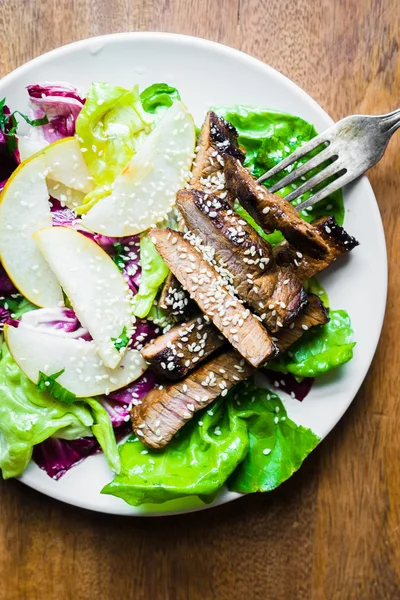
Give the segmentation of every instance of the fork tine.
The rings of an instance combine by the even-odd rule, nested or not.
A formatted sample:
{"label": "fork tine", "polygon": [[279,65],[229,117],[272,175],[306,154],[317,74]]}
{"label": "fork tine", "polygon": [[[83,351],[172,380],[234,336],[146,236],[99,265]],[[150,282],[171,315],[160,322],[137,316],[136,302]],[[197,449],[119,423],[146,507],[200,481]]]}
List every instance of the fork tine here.
{"label": "fork tine", "polygon": [[326,149],[320,152],[319,154],[300,166],[282,179],[276,184],[270,187],[269,190],[272,194],[273,193],[282,188],[292,183],[304,175],[312,169],[318,166],[324,162],[336,156],[330,144]]}
{"label": "fork tine", "polygon": [[336,174],[344,168],[342,162],[339,158],[337,160],[308,180],[296,189],[291,192],[285,196],[285,200],[290,202],[295,199],[314,188],[317,185],[325,180],[329,177]]}
{"label": "fork tine", "polygon": [[353,177],[348,173],[343,173],[334,181],[324,188],[319,191],[303,202],[296,207],[296,211],[300,212],[312,206],[344,186],[351,181],[352,181]]}
{"label": "fork tine", "polygon": [[281,171],[285,169],[291,164],[296,161],[300,159],[308,153],[316,148],[320,145],[326,142],[330,142],[330,129],[329,129],[314,138],[307,143],[296,150],[291,154],[259,178],[257,182],[260,184],[269,178],[275,175]]}

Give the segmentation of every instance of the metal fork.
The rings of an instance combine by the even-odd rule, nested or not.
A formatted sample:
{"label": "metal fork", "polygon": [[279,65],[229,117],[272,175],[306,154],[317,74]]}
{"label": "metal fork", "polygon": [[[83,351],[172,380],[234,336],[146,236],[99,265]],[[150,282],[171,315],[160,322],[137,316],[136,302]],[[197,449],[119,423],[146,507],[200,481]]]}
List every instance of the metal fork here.
{"label": "metal fork", "polygon": [[364,173],[379,161],[383,154],[392,135],[400,126],[400,109],[384,115],[369,116],[365,115],[354,115],[343,119],[296,150],[257,180],[259,184],[286,169],[290,171],[294,163],[320,146],[325,146],[318,154],[289,173],[277,183],[270,187],[269,191],[273,193],[305,176],[310,170],[315,168],[327,161],[333,161],[315,175],[285,196],[286,200],[291,201],[296,199],[331,177],[336,176],[335,180],[316,192],[309,198],[295,207],[299,211],[304,210],[318,202]]}

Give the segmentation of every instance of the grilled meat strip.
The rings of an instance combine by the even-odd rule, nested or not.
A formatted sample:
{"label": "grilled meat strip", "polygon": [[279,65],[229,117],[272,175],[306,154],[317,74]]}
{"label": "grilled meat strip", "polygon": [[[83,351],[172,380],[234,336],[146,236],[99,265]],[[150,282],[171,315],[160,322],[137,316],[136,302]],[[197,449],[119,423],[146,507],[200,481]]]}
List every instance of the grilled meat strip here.
{"label": "grilled meat strip", "polygon": [[[153,371],[159,375],[171,380],[181,379],[218,349],[224,345],[226,341],[219,331],[203,314],[184,325],[178,325],[172,328],[165,334],[157,338],[142,349],[141,354],[150,365]],[[280,352],[285,350],[302,336],[305,331],[315,326],[324,324],[329,321],[328,312],[319,298],[315,294],[310,294],[308,303],[303,312],[286,328],[279,330],[273,338]]]}
{"label": "grilled meat strip", "polygon": [[199,190],[180,190],[177,195],[177,205],[190,231],[201,238],[205,245],[213,248],[215,260],[231,274],[231,282],[237,294],[252,310],[258,314],[270,331],[274,332],[292,321],[307,303],[307,296],[300,282],[291,267],[287,268],[276,267],[271,245],[267,242],[245,221],[232,209],[226,200]]}
{"label": "grilled meat strip", "polygon": [[182,379],[188,372],[196,367],[218,349],[226,343],[225,338],[203,314],[188,322],[171,328],[167,333],[160,336],[144,347],[141,352],[142,356],[151,366],[153,371],[158,375],[165,376],[169,379],[174,380]]}
{"label": "grilled meat strip", "polygon": [[[238,135],[236,130],[230,123],[219,117],[213,112],[209,111],[201,129],[198,141],[198,151],[192,167],[192,175],[190,186],[199,189],[213,190],[219,194],[224,193],[225,186],[224,182],[222,154],[226,153],[243,161],[245,156],[238,146]],[[183,319],[191,313],[189,296],[171,272],[164,283],[159,302],[159,307],[170,311],[172,315],[179,319]],[[184,227],[182,221],[177,231],[184,232]]]}
{"label": "grilled meat strip", "polygon": [[133,430],[144,444],[153,448],[161,448],[166,445],[183,425],[192,418],[195,412],[203,408],[212,402],[220,395],[226,395],[229,389],[252,374],[255,369],[246,362],[237,351],[231,350],[215,357],[188,375],[183,381],[171,384],[161,389],[155,388],[149,392],[142,403],[132,408],[131,415]]}
{"label": "grilled meat strip", "polygon": [[198,140],[198,151],[192,167],[192,178],[190,183],[191,187],[204,185],[202,179],[211,178],[209,177],[223,170],[224,162],[221,155],[229,155],[242,162],[244,161],[245,156],[238,144],[238,134],[235,128],[227,121],[217,116],[213,111],[209,111],[201,129]]}
{"label": "grilled meat strip", "polygon": [[327,267],[339,257],[355,248],[359,244],[357,240],[346,232],[343,227],[339,226],[333,216],[326,217],[322,217],[312,222],[312,225],[323,239],[325,240],[328,248],[327,254],[322,258],[317,259],[307,254],[300,254],[289,242],[284,242],[274,248],[274,256],[276,261],[279,265],[288,267],[295,265],[297,277],[302,281],[314,276]]}
{"label": "grilled meat strip", "polygon": [[[142,403],[133,407],[131,415],[133,429],[145,445],[155,448],[160,448],[166,445],[180,428],[199,410],[211,403],[220,395],[226,395],[229,389],[255,372],[255,368],[251,366],[235,351],[231,349],[223,352],[185,377],[182,381],[167,385],[166,387],[154,389],[143,399]],[[316,325],[324,324],[329,320],[327,311],[318,297],[314,295],[310,295],[308,304],[303,314],[299,315],[290,328],[280,331],[277,344],[282,351],[303,335],[306,330]],[[210,324],[209,334],[217,334],[217,330]]]}
{"label": "grilled meat strip", "polygon": [[310,294],[308,297],[309,302],[302,313],[286,328],[279,331],[274,338],[279,349],[279,352],[283,352],[296,341],[309,329],[315,326],[325,324],[329,322],[329,311],[323,304],[320,298],[314,294]]}
{"label": "grilled meat strip", "polygon": [[157,250],[167,265],[200,308],[214,323],[219,330],[250,364],[257,367],[277,354],[277,348],[266,330],[254,316],[231,292],[222,276],[207,262],[198,249],[194,247],[180,233],[167,229],[151,229],[151,238],[155,244]]}
{"label": "grilled meat strip", "polygon": [[[299,259],[303,253],[313,261],[322,261],[322,269],[340,255],[354,248],[358,243],[355,239],[349,236],[336,223],[333,217],[329,218],[336,233],[332,234],[332,228],[326,223],[322,225],[321,222],[310,224],[303,220],[292,205],[283,198],[276,194],[272,194],[263,186],[258,184],[249,171],[238,161],[226,155],[224,169],[227,188],[232,196],[238,199],[244,207],[266,232],[271,233],[275,230],[280,230],[286,239],[294,248]],[[337,243],[340,238],[345,238],[342,243]]]}

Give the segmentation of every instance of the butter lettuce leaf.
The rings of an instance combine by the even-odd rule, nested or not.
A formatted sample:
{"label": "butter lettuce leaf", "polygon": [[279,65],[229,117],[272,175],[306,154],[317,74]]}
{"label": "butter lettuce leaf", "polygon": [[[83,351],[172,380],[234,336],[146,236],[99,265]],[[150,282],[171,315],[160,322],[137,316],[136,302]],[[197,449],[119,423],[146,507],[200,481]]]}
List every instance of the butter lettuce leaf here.
{"label": "butter lettuce leaf", "polygon": [[94,82],[88,92],[86,101],[76,121],[76,131],[81,148],[84,153],[84,158],[96,185],[95,189],[86,196],[80,212],[85,212],[97,201],[110,193],[110,186],[132,158],[142,135],[149,133],[152,127],[152,117],[143,110],[137,85],[130,90],[104,82]]}
{"label": "butter lettuce leaf", "polygon": [[227,481],[229,489],[246,493],[273,489],[289,477],[318,443],[319,438],[309,430],[298,426],[288,418],[283,404],[277,395],[250,382],[243,382],[224,398],[219,398],[212,406],[197,414],[173,439],[165,448],[158,450],[147,449],[134,435],[120,447],[121,472],[114,480],[103,488],[102,493],[114,495],[135,506],[146,503],[159,503],[186,496],[196,495],[205,500],[211,500]]}
{"label": "butter lettuce leaf", "polygon": [[[280,162],[287,156],[316,136],[317,132],[312,124],[298,117],[289,114],[247,106],[236,106],[232,107],[220,107],[214,110],[233,124],[238,131],[240,144],[246,151],[246,165],[257,178]],[[305,220],[310,221],[322,215],[332,214],[341,226],[344,220],[344,207],[341,191],[339,190],[313,207],[312,212],[305,211],[300,214]],[[278,191],[279,195],[285,196],[300,184],[292,184]],[[281,179],[283,174],[279,175],[267,180],[264,184],[269,187]],[[321,170],[323,165],[310,171],[306,176],[307,180]],[[296,163],[298,165],[304,162],[321,150],[318,149]],[[303,194],[301,201],[306,200],[312,193]],[[294,204],[298,203],[297,199]]]}
{"label": "butter lettuce leaf", "polygon": [[140,240],[140,257],[141,273],[138,293],[135,295],[133,303],[133,311],[135,316],[142,318],[146,317],[151,310],[160,286],[166,278],[169,272],[168,268],[159,254],[156,249],[148,234],[143,234]]}
{"label": "butter lettuce leaf", "polygon": [[12,358],[5,344],[3,344],[0,365],[0,466],[4,479],[21,475],[31,459],[33,447],[52,436],[71,440],[95,434],[112,468],[119,471],[119,462],[114,434],[110,435],[112,428],[109,415],[96,399],[81,399],[70,405],[60,402],[47,392],[40,392],[35,385],[22,372]]}
{"label": "butter lettuce leaf", "polygon": [[355,344],[352,340],[353,332],[349,315],[343,310],[330,311],[330,321],[325,325],[314,327],[308,331],[280,357],[268,363],[268,369],[287,373],[291,373],[297,377],[315,377],[332,369],[342,365],[352,359]]}
{"label": "butter lettuce leaf", "polygon": [[180,95],[177,89],[165,83],[157,83],[148,87],[140,93],[140,97],[144,110],[149,113],[153,114],[171,107],[175,100],[181,100]]}

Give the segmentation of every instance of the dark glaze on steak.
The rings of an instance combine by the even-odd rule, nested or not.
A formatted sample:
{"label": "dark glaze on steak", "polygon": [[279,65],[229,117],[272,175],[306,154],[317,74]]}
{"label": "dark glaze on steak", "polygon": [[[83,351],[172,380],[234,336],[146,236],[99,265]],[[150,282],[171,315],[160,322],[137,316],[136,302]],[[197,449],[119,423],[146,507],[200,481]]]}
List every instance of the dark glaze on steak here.
{"label": "dark glaze on steak", "polygon": [[142,349],[141,354],[150,365],[155,373],[172,380],[182,379],[187,373],[195,368],[215,351],[223,346],[226,342],[224,337],[204,315],[200,315],[186,323],[175,326],[166,333],[158,337]]}
{"label": "dark glaze on steak", "polygon": [[[341,254],[350,250],[359,243],[348,235],[337,224],[333,217],[326,217],[316,223],[309,224],[302,219],[292,205],[279,195],[269,193],[265,186],[259,185],[248,170],[242,166],[240,162],[227,155],[225,162],[225,177],[227,189],[244,207],[266,232],[271,233],[275,230],[280,230],[293,249],[297,256],[296,261],[304,255],[313,261],[321,261],[321,269],[326,266]],[[347,244],[341,244],[337,241],[343,236],[347,237]],[[327,218],[331,224],[326,223]]]}

